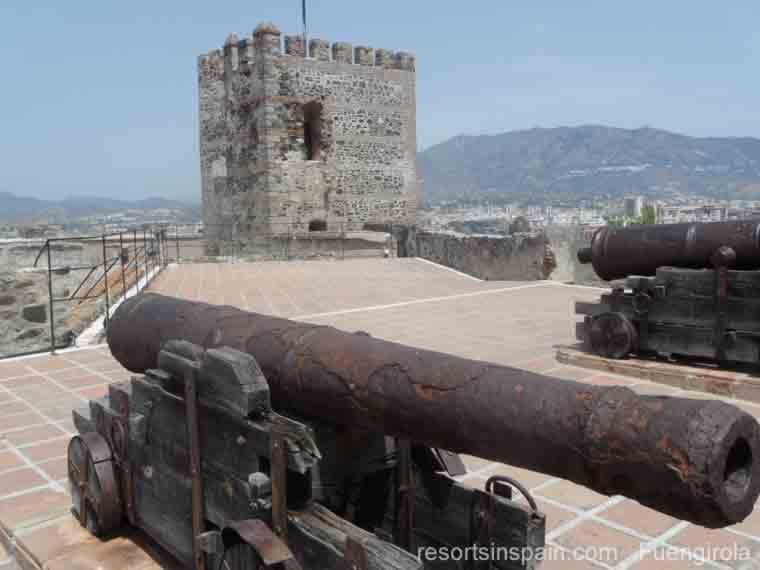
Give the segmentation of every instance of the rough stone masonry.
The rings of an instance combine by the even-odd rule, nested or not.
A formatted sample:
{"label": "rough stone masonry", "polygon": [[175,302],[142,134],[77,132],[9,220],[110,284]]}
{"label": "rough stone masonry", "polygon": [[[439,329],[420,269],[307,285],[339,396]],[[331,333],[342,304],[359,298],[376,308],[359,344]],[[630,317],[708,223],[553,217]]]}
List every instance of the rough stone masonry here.
{"label": "rough stone masonry", "polygon": [[342,231],[360,229],[365,222],[411,222],[415,216],[418,198],[416,163],[415,60],[411,54],[311,39],[306,47],[303,36],[286,36],[283,49],[280,31],[272,24],[259,24],[252,37],[240,40],[231,34],[222,50],[214,50],[199,58],[200,143],[204,226],[207,238],[221,238],[232,235],[267,235],[310,230]]}

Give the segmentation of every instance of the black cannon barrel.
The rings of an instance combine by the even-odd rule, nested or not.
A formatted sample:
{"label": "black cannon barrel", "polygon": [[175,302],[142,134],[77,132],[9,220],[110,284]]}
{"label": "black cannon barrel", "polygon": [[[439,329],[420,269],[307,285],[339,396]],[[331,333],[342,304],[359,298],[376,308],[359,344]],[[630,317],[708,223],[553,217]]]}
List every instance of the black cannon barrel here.
{"label": "black cannon barrel", "polygon": [[592,263],[595,271],[600,278],[607,280],[619,279],[631,275],[654,275],[658,267],[669,266],[688,268],[712,268],[711,257],[716,250],[723,246],[731,247],[737,256],[733,269],[760,269],[760,221],[754,220],[725,222],[648,225],[619,228],[604,227],[597,230],[592,239],[591,246],[580,250],[577,257],[581,263]]}
{"label": "black cannon barrel", "polygon": [[595,386],[548,377],[509,367],[423,350],[337,329],[246,312],[227,306],[217,306],[146,293],[123,302],[108,326],[108,345],[119,362],[134,373],[155,367],[160,347],[170,339],[181,339],[206,347],[229,346],[254,355],[269,381],[275,408],[343,426],[352,426],[410,438],[414,441],[507,463],[568,479],[605,494],[622,494],[665,513],[709,527],[719,527],[742,521],[752,510],[760,488],[757,460],[760,456],[760,440],[757,420],[737,407],[722,402],[637,395],[628,388]]}

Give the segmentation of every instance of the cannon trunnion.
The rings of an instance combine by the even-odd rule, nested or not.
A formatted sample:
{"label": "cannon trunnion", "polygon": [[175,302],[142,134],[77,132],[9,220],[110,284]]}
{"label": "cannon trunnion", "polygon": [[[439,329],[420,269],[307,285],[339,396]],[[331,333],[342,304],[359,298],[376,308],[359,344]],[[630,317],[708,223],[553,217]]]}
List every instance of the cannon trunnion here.
{"label": "cannon trunnion", "polygon": [[510,501],[512,487],[495,477],[486,490],[468,489],[452,477],[465,472],[457,455],[367,429],[347,429],[333,424],[277,413],[271,406],[270,386],[253,356],[223,346],[207,350],[188,342],[172,341],[165,344],[152,368],[126,382],[110,385],[108,395],[73,413],[79,434],[71,439],[68,458],[73,513],[92,534],[107,536],[127,524],[143,529],[184,566],[198,570],[271,568],[411,570],[421,568],[458,568],[458,562],[423,562],[417,555],[419,548],[488,547],[522,555],[495,561],[492,568],[529,569],[537,564],[529,555],[544,545],[545,520],[528,494],[528,504]]}

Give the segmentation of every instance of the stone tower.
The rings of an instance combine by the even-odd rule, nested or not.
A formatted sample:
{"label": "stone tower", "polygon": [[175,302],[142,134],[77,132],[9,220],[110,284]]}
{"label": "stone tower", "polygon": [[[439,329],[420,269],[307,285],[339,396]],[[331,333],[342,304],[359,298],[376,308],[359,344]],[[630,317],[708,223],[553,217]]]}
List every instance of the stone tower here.
{"label": "stone tower", "polygon": [[411,54],[311,39],[307,51],[302,36],[286,36],[282,49],[280,31],[272,24],[259,24],[251,38],[239,40],[233,33],[222,48],[199,57],[200,146],[202,183],[203,218],[207,238],[229,235],[231,231],[246,235],[277,234],[295,230],[360,230],[365,222],[412,222],[417,206],[415,84],[415,60]]}

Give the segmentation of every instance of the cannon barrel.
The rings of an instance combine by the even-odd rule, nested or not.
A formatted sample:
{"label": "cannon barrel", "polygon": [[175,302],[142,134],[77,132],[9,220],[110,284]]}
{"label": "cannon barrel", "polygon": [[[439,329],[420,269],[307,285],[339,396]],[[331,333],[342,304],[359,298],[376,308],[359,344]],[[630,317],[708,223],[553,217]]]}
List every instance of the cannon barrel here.
{"label": "cannon barrel", "polygon": [[155,366],[160,348],[171,339],[185,340],[207,348],[228,346],[253,355],[269,381],[274,408],[325,422],[409,438],[420,443],[466,453],[565,478],[605,494],[622,494],[652,508],[707,527],[722,527],[742,520],[751,512],[760,488],[756,462],[760,455],[758,424],[750,414],[724,402],[637,395],[628,388],[595,386],[548,377],[509,367],[423,350],[337,329],[242,311],[228,306],[217,306],[146,293],[123,302],[110,321],[107,336],[111,352],[125,368],[138,373]]}
{"label": "cannon barrel", "polygon": [[711,257],[721,246],[731,247],[736,255],[734,269],[760,269],[760,220],[747,221],[650,225],[621,228],[602,227],[594,233],[590,247],[579,249],[578,258],[581,263],[591,263],[598,276],[605,280],[619,279],[632,275],[654,275],[658,267],[671,266],[700,269],[712,267]]}

